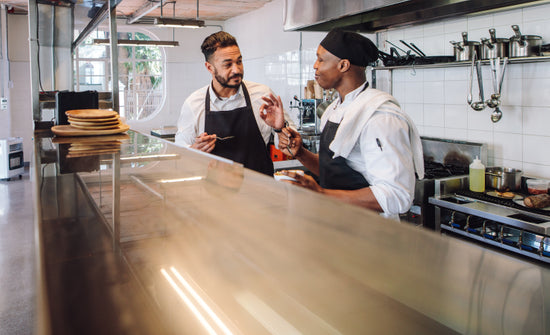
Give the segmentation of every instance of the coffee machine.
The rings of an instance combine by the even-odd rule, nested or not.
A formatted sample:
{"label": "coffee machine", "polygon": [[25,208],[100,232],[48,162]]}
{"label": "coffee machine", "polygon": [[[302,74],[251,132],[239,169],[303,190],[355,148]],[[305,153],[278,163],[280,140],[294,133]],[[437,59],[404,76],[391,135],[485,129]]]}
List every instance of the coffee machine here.
{"label": "coffee machine", "polygon": [[290,110],[298,110],[298,126],[297,130],[301,135],[303,144],[305,148],[314,153],[318,153],[320,134],[320,118],[316,113],[318,105],[324,100],[320,99],[298,99],[295,95],[294,99],[290,104]]}

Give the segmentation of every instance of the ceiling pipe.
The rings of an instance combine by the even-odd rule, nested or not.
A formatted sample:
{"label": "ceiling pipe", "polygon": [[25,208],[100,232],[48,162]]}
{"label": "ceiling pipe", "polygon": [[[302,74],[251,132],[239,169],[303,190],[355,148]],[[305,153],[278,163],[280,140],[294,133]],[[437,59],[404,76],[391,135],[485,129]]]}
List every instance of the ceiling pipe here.
{"label": "ceiling pipe", "polygon": [[141,18],[160,6],[161,6],[162,2],[155,2],[148,0],[145,4],[133,13],[131,14],[127,20],[127,24],[132,24],[134,23]]}

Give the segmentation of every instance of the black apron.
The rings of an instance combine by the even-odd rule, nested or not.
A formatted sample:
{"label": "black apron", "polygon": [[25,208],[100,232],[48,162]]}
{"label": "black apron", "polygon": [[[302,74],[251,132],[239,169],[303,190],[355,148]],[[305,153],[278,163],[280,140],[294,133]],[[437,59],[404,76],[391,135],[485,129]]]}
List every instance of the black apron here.
{"label": "black apron", "polygon": [[[331,189],[354,190],[370,186],[369,184],[362,174],[352,169],[346,162],[345,158],[340,156],[333,159],[334,153],[329,147],[334,139],[337,130],[340,124],[327,121],[320,137],[319,158],[319,176],[320,186],[324,188]],[[361,92],[362,92],[368,87],[368,83],[367,81]]]}
{"label": "black apron", "polygon": [[208,134],[215,134],[219,137],[232,136],[236,137],[223,141],[217,141],[214,149],[211,153],[231,160],[242,164],[247,168],[272,176],[274,172],[273,163],[270,157],[267,147],[261,134],[254,116],[251,101],[247,90],[244,84],[242,84],[243,92],[246,102],[246,106],[227,111],[216,111],[212,112],[210,109],[210,97],[208,88],[205,100],[205,132]]}
{"label": "black apron", "polygon": [[346,162],[345,158],[340,156],[333,159],[334,152],[328,148],[332,142],[339,126],[339,124],[327,121],[320,137],[319,158],[319,178],[321,187],[331,189],[353,190],[371,186],[369,184],[362,174],[352,169]]}

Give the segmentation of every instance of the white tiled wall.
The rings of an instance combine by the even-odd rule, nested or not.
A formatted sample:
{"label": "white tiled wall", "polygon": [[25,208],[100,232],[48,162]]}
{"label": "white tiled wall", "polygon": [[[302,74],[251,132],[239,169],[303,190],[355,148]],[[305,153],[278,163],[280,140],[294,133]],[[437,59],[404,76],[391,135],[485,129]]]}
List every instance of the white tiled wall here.
{"label": "white tiled wall", "polygon": [[[512,64],[507,67],[502,92],[502,104],[503,118],[497,123],[491,122],[490,115],[493,110],[488,108],[480,112],[472,110],[466,103],[469,79],[469,67],[453,67],[437,69],[402,69],[392,71],[392,93],[412,117],[423,135],[488,143],[488,165],[499,165],[522,169],[526,175],[541,177],[550,179],[550,62],[544,63]],[[540,5],[526,8],[468,17],[388,31],[381,33],[382,41],[387,40],[398,45],[400,39],[414,43],[429,55],[454,55],[450,40],[461,41],[461,31],[468,31],[469,40],[478,40],[482,37],[489,37],[488,28],[496,28],[497,37],[509,37],[513,35],[511,24],[518,24],[522,34],[543,36],[543,44],[550,43],[550,5]],[[484,90],[486,99],[493,93],[489,66],[483,66]],[[474,76],[474,100],[478,99],[476,78]],[[384,45],[382,49],[390,49]]]}
{"label": "white tiled wall", "polygon": [[[546,63],[512,64],[507,68],[503,89],[502,107],[503,119],[495,124],[490,121],[490,109],[478,113],[466,105],[468,87],[469,67],[435,69],[406,69],[392,71],[392,92],[415,121],[423,135],[488,143],[490,165],[502,165],[523,169],[526,174],[550,179],[550,62]],[[305,81],[313,78],[313,65],[317,46],[326,33],[322,32],[283,32],[282,25],[283,0],[274,0],[260,9],[223,22],[224,29],[237,37],[244,59],[246,79],[264,83],[273,88],[286,104],[296,95],[301,96]],[[453,55],[450,40],[461,40],[461,31],[468,31],[470,41],[488,36],[488,28],[495,28],[498,37],[509,37],[513,35],[510,24],[519,24],[522,34],[535,34],[543,37],[543,43],[550,43],[550,4],[481,15],[380,32],[380,41],[388,40],[399,45],[399,39],[414,43],[430,55]],[[135,127],[145,130],[164,125],[175,124],[182,103],[191,92],[209,82],[210,76],[204,68],[204,61],[198,48],[205,36],[220,29],[212,26],[198,32],[176,31],[174,36],[184,47],[167,49],[167,98],[159,117]],[[19,96],[28,97],[27,89],[20,85],[28,76],[25,71],[18,71],[18,60],[28,65],[28,45],[26,37],[20,39],[13,37],[10,46],[10,59],[12,63],[12,102],[16,102]],[[9,22],[22,28],[10,31],[26,35],[26,17],[15,17]],[[488,67],[484,66],[483,71],[486,96],[491,86]],[[173,29],[154,31],[162,39],[173,38]],[[26,131],[15,129],[14,135],[30,139],[32,131],[31,127]],[[377,36],[367,35],[375,41]]]}

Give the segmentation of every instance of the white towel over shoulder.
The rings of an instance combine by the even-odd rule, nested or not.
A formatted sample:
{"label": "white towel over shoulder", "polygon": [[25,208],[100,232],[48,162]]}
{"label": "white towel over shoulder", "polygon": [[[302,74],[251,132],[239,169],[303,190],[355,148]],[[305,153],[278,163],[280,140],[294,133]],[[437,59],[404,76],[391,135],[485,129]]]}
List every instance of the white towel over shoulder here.
{"label": "white towel over shoulder", "polygon": [[424,178],[424,170],[422,144],[418,131],[414,123],[407,114],[402,111],[399,104],[394,97],[387,93],[376,89],[368,88],[356,97],[350,105],[346,106],[345,114],[339,126],[334,139],[329,147],[334,153],[334,158],[340,156],[347,158],[358,140],[360,135],[370,118],[383,104],[388,103],[385,107],[389,107],[393,106],[393,108],[384,108],[384,112],[391,112],[406,120],[409,126],[409,136],[413,153],[413,158],[416,172],[419,179]]}

